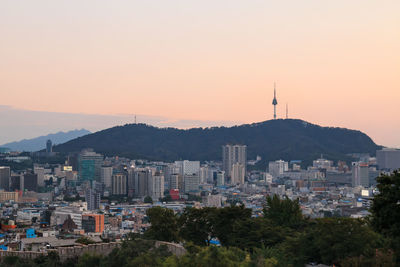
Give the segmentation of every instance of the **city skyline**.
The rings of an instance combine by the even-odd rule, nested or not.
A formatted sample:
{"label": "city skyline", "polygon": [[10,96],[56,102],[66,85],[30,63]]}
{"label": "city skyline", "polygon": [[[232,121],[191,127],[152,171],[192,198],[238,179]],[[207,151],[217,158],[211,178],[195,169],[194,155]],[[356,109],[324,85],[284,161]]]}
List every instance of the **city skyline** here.
{"label": "city skyline", "polygon": [[[80,3],[39,1],[4,1],[0,13],[2,43],[0,52],[1,94],[0,104],[20,109],[54,113],[93,114],[107,116],[143,114],[147,116],[163,117],[169,120],[189,120],[194,122],[181,128],[203,126],[201,122],[215,121],[236,124],[257,122],[272,119],[271,99],[274,81],[276,81],[280,105],[276,105],[278,118],[285,118],[285,102],[290,104],[290,118],[296,118],[325,126],[343,127],[361,130],[373,138],[376,143],[399,148],[400,119],[397,115],[397,103],[400,98],[400,51],[400,38],[398,34],[400,2],[387,0],[384,5],[377,2],[353,1],[336,1],[328,5],[319,1],[278,3],[263,1],[248,2],[236,1],[204,2],[200,3],[176,1],[149,3],[137,1],[121,2],[111,5],[105,1],[87,1]],[[47,127],[42,121],[31,126]],[[108,123],[104,128],[120,124],[120,119],[114,125]],[[15,136],[19,133],[14,130],[8,135]]]}

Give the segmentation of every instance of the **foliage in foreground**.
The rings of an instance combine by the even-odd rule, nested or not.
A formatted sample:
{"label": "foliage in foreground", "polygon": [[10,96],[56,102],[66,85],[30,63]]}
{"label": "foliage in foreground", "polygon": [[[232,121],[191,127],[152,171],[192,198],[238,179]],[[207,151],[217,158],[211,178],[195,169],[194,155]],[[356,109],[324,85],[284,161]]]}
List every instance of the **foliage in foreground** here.
{"label": "foliage in foreground", "polygon": [[391,175],[382,175],[377,178],[379,194],[375,195],[373,201],[371,209],[372,216],[371,217],[371,224],[374,230],[380,233],[389,240],[391,248],[393,248],[397,259],[397,263],[400,264],[400,172],[396,171]]}

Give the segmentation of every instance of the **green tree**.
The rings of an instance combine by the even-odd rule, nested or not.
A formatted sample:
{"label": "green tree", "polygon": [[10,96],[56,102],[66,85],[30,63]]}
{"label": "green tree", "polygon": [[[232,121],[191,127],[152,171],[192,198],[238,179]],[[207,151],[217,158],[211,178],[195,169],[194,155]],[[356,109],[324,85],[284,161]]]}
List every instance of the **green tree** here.
{"label": "green tree", "polygon": [[175,215],[173,210],[167,208],[157,207],[149,208],[146,213],[149,218],[151,225],[149,229],[145,233],[145,237],[149,239],[164,241],[171,242],[175,242],[179,241],[178,231],[177,216]]}
{"label": "green tree", "polygon": [[372,215],[371,218],[371,224],[373,228],[384,236],[390,239],[391,245],[395,252],[397,262],[400,263],[400,173],[397,171],[389,175],[382,175],[377,178],[377,186],[379,193],[374,196],[370,210]]}
{"label": "green tree", "polygon": [[9,267],[13,266],[17,267],[21,266],[26,267],[32,266],[32,263],[19,257],[15,256],[8,256],[4,257],[0,266]]}
{"label": "green tree", "polygon": [[304,221],[298,200],[293,201],[286,197],[283,199],[276,195],[272,197],[268,196],[266,199],[266,203],[263,209],[264,217],[268,219],[276,225],[291,227],[295,228],[300,226]]}
{"label": "green tree", "polygon": [[309,262],[316,262],[326,264],[336,264],[340,265],[341,261],[345,260],[346,258],[363,256],[366,257],[373,257],[375,251],[381,244],[380,236],[372,230],[366,222],[358,219],[344,218],[323,218],[316,220],[308,226],[304,232],[298,232],[296,236],[292,237],[288,237],[287,241],[283,245],[287,257],[291,258],[296,265],[301,266]]}
{"label": "green tree", "polygon": [[75,241],[77,243],[87,245],[96,243],[93,240],[88,237],[84,236],[82,236]]}
{"label": "green tree", "polygon": [[215,208],[207,207],[202,209],[190,208],[186,208],[180,216],[178,220],[179,230],[179,234],[184,240],[193,242],[196,245],[202,246],[210,244],[210,240],[215,236],[213,223],[215,220],[217,209]]}
{"label": "green tree", "polygon": [[154,241],[150,240],[136,239],[131,240],[127,240],[122,243],[121,247],[114,249],[108,256],[104,261],[104,266],[116,267],[120,267],[125,266],[133,259],[148,252],[150,250],[154,248]]}
{"label": "green tree", "polygon": [[186,200],[191,201],[196,201],[200,202],[202,200],[201,196],[194,195],[192,194],[188,194],[188,199]]}
{"label": "green tree", "polygon": [[172,200],[172,198],[170,194],[168,194],[170,193],[166,194],[164,198],[161,199],[162,202],[171,202]]}
{"label": "green tree", "polygon": [[152,198],[150,196],[146,196],[144,199],[144,203],[148,203],[152,204],[153,202]]}
{"label": "green tree", "polygon": [[238,221],[233,224],[232,232],[229,239],[229,245],[240,248],[247,251],[253,251],[255,248],[270,247],[274,246],[284,241],[288,233],[290,233],[290,229],[285,228],[280,226],[273,225],[270,221],[263,218],[249,218],[251,219],[242,220]]}
{"label": "green tree", "polygon": [[173,258],[173,260],[170,258],[167,260],[168,266],[178,266],[193,267],[197,266],[218,267],[232,267],[247,266],[250,260],[247,258],[247,254],[241,250],[236,248],[230,248],[210,246],[202,248],[199,252],[193,253],[187,253],[179,258]]}
{"label": "green tree", "polygon": [[227,246],[231,246],[230,242],[231,235],[233,231],[234,224],[240,221],[244,221],[250,218],[252,211],[246,208],[242,205],[243,206],[234,206],[221,208],[216,210],[215,214],[210,218],[212,222],[213,228],[213,232],[218,239],[220,240],[221,244]]}
{"label": "green tree", "polygon": [[264,247],[260,248],[255,248],[250,256],[251,256],[251,261],[249,267],[259,267],[263,266],[267,267],[284,266],[292,266],[285,255],[283,254],[282,250],[277,248],[278,247]]}
{"label": "green tree", "polygon": [[144,267],[163,266],[163,261],[164,263],[166,259],[171,256],[171,254],[166,246],[159,246],[158,248],[154,248],[150,250],[146,253],[139,255],[139,256],[132,259],[128,262],[127,266],[139,266]]}
{"label": "green tree", "polygon": [[45,256],[39,256],[38,258],[34,259],[30,266],[37,266],[56,267],[61,266],[62,264],[60,260],[60,258],[57,252],[55,251],[51,251]]}
{"label": "green tree", "polygon": [[75,265],[78,267],[97,267],[101,264],[103,257],[99,255],[85,253],[84,255],[80,256],[77,264]]}

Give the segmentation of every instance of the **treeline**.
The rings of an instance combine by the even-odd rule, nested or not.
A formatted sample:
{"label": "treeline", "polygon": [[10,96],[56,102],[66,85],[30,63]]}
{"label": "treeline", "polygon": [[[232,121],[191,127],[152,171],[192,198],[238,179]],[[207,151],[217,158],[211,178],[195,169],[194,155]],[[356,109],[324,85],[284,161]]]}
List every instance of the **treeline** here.
{"label": "treeline", "polygon": [[[362,219],[343,218],[338,217],[315,219],[308,219],[303,216],[298,202],[285,198],[267,197],[262,216],[257,218],[251,216],[251,210],[241,206],[234,206],[222,208],[185,209],[182,214],[175,214],[172,210],[160,207],[150,208],[147,213],[152,226],[142,235],[129,235],[120,248],[115,250],[108,256],[85,255],[77,259],[70,259],[62,264],[54,254],[31,261],[26,261],[13,257],[4,259],[2,266],[113,266],[117,267],[128,266],[242,266],[250,267],[261,266],[303,266],[309,263],[318,263],[339,266],[400,266],[400,174],[396,172],[392,175],[385,175],[378,178],[379,193],[373,200],[370,217]],[[180,257],[174,256],[164,247],[155,248],[153,240],[184,243],[188,253]],[[219,240],[220,246],[213,245],[213,240]]]}
{"label": "treeline", "polygon": [[258,155],[262,157],[262,163],[278,159],[288,160],[295,159],[302,159],[304,163],[310,163],[322,154],[332,160],[352,160],[347,154],[357,152],[361,152],[374,154],[379,147],[364,133],[357,131],[339,128],[322,127],[299,120],[286,119],[288,120],[273,120],[260,123],[242,125],[230,127],[196,128],[184,130],[172,128],[158,128],[143,124],[130,124],[111,128],[87,135],[56,146],[54,150],[58,152],[78,152],[85,148],[91,147],[97,152],[110,156],[116,155],[135,159],[135,158],[171,161],[183,159],[204,161],[211,160],[221,160],[221,146],[229,143],[247,145],[248,158],[254,158]]}
{"label": "treeline", "polygon": [[[394,258],[387,239],[373,230],[369,220],[345,218],[334,218],[308,219],[302,216],[301,210],[298,202],[273,196],[267,198],[263,217],[255,218],[251,217],[251,210],[240,206],[221,208],[205,208],[201,209],[187,208],[182,214],[178,215],[167,209],[156,207],[148,210],[148,215],[152,225],[143,237],[150,239],[156,239],[173,242],[182,242],[193,245],[189,251],[193,251],[193,246],[196,246],[194,259],[197,255],[211,253],[215,248],[210,247],[210,240],[219,240],[222,248],[218,251],[228,257],[231,252],[235,256],[238,266],[303,266],[311,262],[340,266],[394,266]],[[235,266],[233,265],[214,265],[218,266]],[[184,266],[179,264],[179,259],[176,266]],[[202,265],[186,265],[190,266],[204,266]]]}

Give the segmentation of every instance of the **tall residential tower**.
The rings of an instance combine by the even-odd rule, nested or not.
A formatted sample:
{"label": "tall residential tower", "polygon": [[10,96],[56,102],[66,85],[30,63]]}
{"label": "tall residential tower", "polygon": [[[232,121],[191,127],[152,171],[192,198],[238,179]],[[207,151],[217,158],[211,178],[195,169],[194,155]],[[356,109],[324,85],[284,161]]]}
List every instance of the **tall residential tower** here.
{"label": "tall residential tower", "polygon": [[244,170],[243,169],[244,174],[246,173],[247,153],[247,146],[245,145],[224,145],[222,148],[223,170],[227,177],[231,177],[232,172],[232,168],[235,163],[239,163],[243,166]]}

